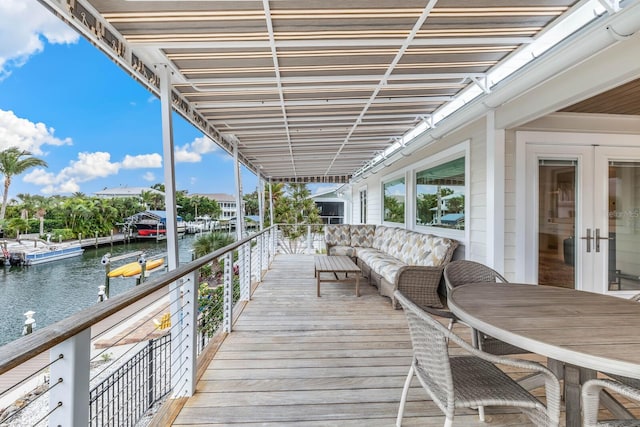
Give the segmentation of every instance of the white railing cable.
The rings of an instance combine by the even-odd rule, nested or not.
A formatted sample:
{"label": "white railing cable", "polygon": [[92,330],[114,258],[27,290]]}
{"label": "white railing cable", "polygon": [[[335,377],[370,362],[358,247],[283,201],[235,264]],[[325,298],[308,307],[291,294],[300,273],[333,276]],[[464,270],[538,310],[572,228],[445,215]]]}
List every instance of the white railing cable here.
{"label": "white railing cable", "polygon": [[[278,232],[275,225],[262,231],[150,280],[123,294],[118,295],[6,345],[0,348],[0,376],[46,351],[50,351],[50,362],[10,387],[0,392],[0,397],[13,393],[45,369],[51,369],[50,381],[58,379],[53,385],[10,417],[16,417],[33,402],[45,395],[49,396],[49,411],[37,423],[47,420],[52,425],[83,425],[89,420],[89,394],[83,392],[99,377],[113,375],[106,370],[118,363],[123,367],[133,356],[121,363],[128,353],[140,351],[138,345],[133,346],[91,377],[89,364],[104,354],[143,326],[144,322],[120,336],[105,349],[90,357],[92,343],[140,314],[139,310],[126,316],[102,330],[91,337],[91,327],[135,304],[154,305],[154,312],[162,313],[171,306],[168,332],[175,338],[157,363],[172,360],[170,373],[163,377],[169,380],[174,392],[182,396],[192,395],[195,389],[197,356],[218,329],[231,333],[234,305],[251,298],[251,283],[261,281],[263,270],[268,269],[277,249]],[[205,307],[209,310],[206,315],[199,310],[199,269],[223,259],[223,279],[222,298],[215,298],[218,292],[210,293],[215,302]],[[116,412],[102,413],[99,406],[93,419],[99,416],[117,423],[130,408],[124,396],[106,394],[106,404],[116,408]],[[138,378],[117,379],[122,387],[129,389],[139,382]],[[233,251],[239,251],[237,267],[240,276],[234,279]],[[156,328],[137,341],[147,341],[150,347],[155,341],[150,336],[160,328]],[[152,303],[140,301],[154,293]],[[157,303],[168,296],[170,301],[157,307]],[[100,395],[100,402],[105,402],[105,396]],[[217,315],[221,307],[222,316]]]}

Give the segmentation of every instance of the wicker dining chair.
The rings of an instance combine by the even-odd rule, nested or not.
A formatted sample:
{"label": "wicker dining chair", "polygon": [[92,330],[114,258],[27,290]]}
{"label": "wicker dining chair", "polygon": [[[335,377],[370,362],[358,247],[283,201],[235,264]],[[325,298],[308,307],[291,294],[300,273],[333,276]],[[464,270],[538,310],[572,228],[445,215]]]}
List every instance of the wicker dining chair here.
{"label": "wicker dining chair", "polygon": [[[506,279],[496,271],[485,265],[474,261],[464,260],[457,260],[447,264],[444,270],[444,276],[448,293],[454,288],[465,284],[486,282],[509,283]],[[528,351],[504,342],[473,329],[473,333],[472,338],[474,346],[488,353],[499,355],[520,354],[528,353]]]}
{"label": "wicker dining chair", "polygon": [[640,426],[640,420],[636,419],[621,419],[602,421],[598,422],[598,416],[600,404],[601,391],[612,391],[630,399],[640,402],[640,389],[631,386],[617,381],[606,379],[594,379],[585,382],[582,387],[583,427],[636,427]]}
{"label": "wicker dining chair", "polygon": [[[510,406],[519,408],[538,426],[558,426],[560,414],[560,385],[553,373],[538,363],[492,355],[479,350],[470,345],[424,311],[398,290],[393,294],[403,308],[408,321],[413,350],[413,360],[403,390],[396,425],[401,426],[408,393],[413,376],[416,375],[425,390],[446,416],[445,427],[452,426],[456,408],[495,406]],[[546,406],[495,365],[497,364],[529,370],[543,375],[545,379]],[[449,355],[448,343],[453,343],[466,351],[469,355]]]}

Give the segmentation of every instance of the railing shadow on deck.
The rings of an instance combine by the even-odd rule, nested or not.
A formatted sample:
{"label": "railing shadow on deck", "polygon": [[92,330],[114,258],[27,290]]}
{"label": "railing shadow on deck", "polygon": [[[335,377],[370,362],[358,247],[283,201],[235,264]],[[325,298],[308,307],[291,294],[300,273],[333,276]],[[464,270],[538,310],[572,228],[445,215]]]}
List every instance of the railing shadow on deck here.
{"label": "railing shadow on deck", "polygon": [[[211,356],[207,354],[231,329],[234,315],[250,297],[251,292],[261,280],[277,251],[314,253],[322,250],[322,225],[302,226],[295,235],[298,243],[290,244],[276,225],[146,282],[130,291],[99,303],[68,318],[23,337],[0,348],[0,423],[27,425],[134,425],[152,408],[156,409],[168,396],[177,401],[194,393],[196,382]],[[221,285],[213,287],[199,283],[201,268],[211,268],[215,264],[220,266],[222,273]]]}

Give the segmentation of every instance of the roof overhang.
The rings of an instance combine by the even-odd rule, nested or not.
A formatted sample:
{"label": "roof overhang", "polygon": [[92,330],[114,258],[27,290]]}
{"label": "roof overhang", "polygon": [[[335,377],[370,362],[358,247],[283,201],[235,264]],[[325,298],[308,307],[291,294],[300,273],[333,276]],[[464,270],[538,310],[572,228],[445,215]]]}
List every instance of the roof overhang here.
{"label": "roof overhang", "polygon": [[68,22],[156,95],[160,94],[157,66],[168,66],[172,72],[172,107],[230,154],[237,143],[239,160],[253,172],[270,181],[344,183],[384,160],[387,156],[471,100],[487,95],[504,79],[495,72],[523,52],[531,56],[527,49],[555,29],[565,26],[576,10],[596,4],[614,14],[621,8],[615,0],[519,0],[462,2],[458,0],[410,0],[399,4],[393,1],[343,0],[304,1],[266,0],[227,1],[223,0],[39,0]]}

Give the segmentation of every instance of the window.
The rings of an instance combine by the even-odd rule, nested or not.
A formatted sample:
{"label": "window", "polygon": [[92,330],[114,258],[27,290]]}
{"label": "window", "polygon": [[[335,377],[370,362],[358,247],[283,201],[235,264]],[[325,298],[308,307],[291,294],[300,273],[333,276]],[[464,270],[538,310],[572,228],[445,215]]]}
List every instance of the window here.
{"label": "window", "polygon": [[429,226],[463,230],[465,225],[465,158],[462,157],[416,173],[416,225]]}
{"label": "window", "polygon": [[405,177],[386,182],[383,184],[384,194],[384,200],[383,204],[384,214],[384,221],[405,224],[405,196],[406,192],[405,183]]}
{"label": "window", "polygon": [[366,188],[361,190],[360,191],[360,223],[362,224],[366,224],[367,222],[367,192]]}

